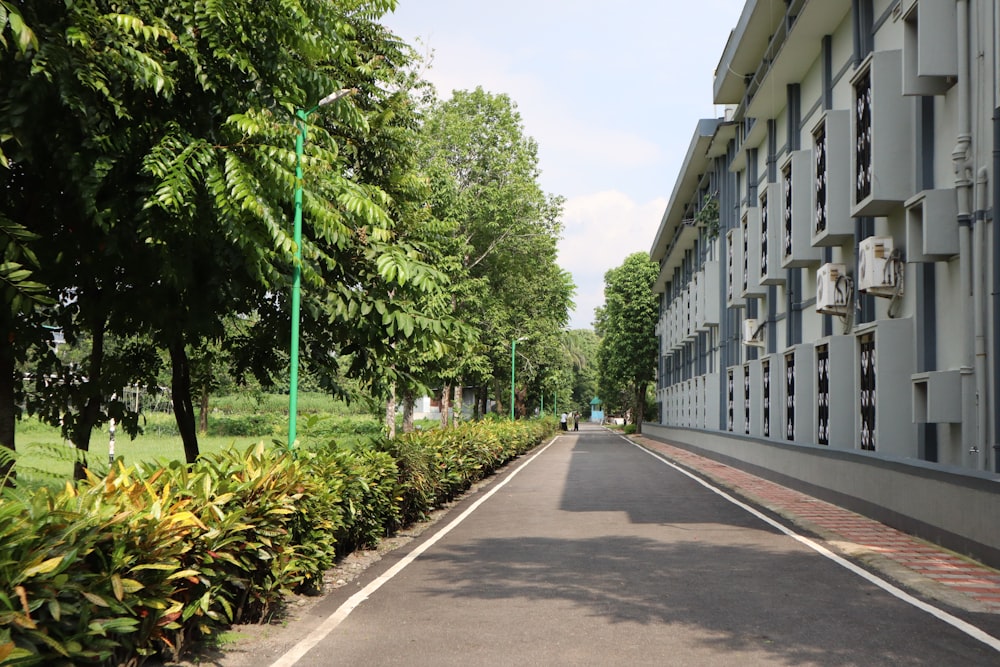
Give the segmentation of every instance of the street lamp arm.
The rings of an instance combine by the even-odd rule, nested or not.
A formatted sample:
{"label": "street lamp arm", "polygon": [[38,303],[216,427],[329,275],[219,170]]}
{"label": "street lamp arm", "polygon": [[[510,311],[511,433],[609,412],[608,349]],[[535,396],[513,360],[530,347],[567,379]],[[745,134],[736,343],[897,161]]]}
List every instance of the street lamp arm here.
{"label": "street lamp arm", "polygon": [[320,100],[317,105],[306,112],[307,116],[321,107],[336,101],[341,98],[346,96],[355,94],[359,92],[359,89],[355,88],[345,88],[330,94]]}

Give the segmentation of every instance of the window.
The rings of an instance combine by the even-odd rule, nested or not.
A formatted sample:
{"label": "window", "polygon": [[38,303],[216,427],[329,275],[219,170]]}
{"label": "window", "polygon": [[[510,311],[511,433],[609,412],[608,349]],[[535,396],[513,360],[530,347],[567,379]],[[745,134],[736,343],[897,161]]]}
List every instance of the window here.
{"label": "window", "polygon": [[750,394],[751,390],[750,371],[749,365],[744,366],[744,375],[743,379],[744,389],[744,431],[748,436],[750,433],[751,409],[751,398]]}
{"label": "window", "polygon": [[727,371],[727,431],[732,432],[734,428],[734,374],[732,368]]}
{"label": "window", "polygon": [[856,135],[855,158],[855,202],[861,202],[872,194],[872,178],[873,174],[872,153],[872,98],[871,73],[868,69],[857,81],[854,86]]}
{"label": "window", "polygon": [[785,388],[786,403],[785,410],[785,436],[787,440],[795,440],[795,364],[794,353],[788,353],[785,357],[785,371],[786,369]]}
{"label": "window", "polygon": [[771,389],[770,364],[769,360],[762,361],[762,394],[763,404],[762,427],[762,432],[764,437],[770,437],[770,397]]}
{"label": "window", "polygon": [[821,345],[816,347],[817,367],[817,408],[818,428],[817,439],[819,445],[829,445],[830,421],[830,386],[829,363],[829,349],[827,345]]}
{"label": "window", "polygon": [[860,405],[861,427],[861,449],[872,451],[876,450],[876,402],[875,341],[874,334],[868,333],[859,337],[860,353]]}
{"label": "window", "polygon": [[815,186],[815,195],[816,211],[814,221],[814,233],[818,235],[826,231],[827,227],[827,143],[826,128],[825,123],[818,126],[814,133]]}
{"label": "window", "polygon": [[767,276],[769,267],[768,262],[769,249],[768,230],[768,197],[766,188],[760,198],[760,258],[760,274],[762,279]]}

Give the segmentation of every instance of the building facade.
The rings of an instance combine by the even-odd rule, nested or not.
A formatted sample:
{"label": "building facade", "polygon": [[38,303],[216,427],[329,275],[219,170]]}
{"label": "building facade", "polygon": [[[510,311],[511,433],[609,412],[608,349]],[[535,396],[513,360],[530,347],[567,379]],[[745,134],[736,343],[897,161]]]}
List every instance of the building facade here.
{"label": "building facade", "polygon": [[[1000,237],[994,233],[1000,158],[998,52],[1000,2],[990,0],[749,0],[722,54],[714,79],[714,101],[726,114],[697,124],[650,254],[661,265],[656,290],[661,298],[658,386],[661,420],[652,433],[703,448],[870,510],[1000,561],[1000,507],[997,503],[1000,342]],[[965,502],[990,517],[956,520],[940,506]],[[890,481],[911,499],[888,497],[885,485]],[[912,495],[931,496],[925,509],[914,509]],[[947,489],[928,494],[927,478]]]}

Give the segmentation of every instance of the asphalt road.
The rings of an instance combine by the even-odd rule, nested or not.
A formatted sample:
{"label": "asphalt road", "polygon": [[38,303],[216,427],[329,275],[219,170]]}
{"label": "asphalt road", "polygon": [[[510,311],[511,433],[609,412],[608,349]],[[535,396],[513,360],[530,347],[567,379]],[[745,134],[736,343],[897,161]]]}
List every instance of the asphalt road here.
{"label": "asphalt road", "polygon": [[259,664],[312,666],[349,665],[935,665],[1000,665],[1000,653],[972,637],[880,589],[795,540],[619,436],[583,423],[579,433],[569,432],[508,468],[490,485],[470,496],[412,545],[394,552],[356,581],[316,607],[304,622],[305,640],[278,659],[261,656]]}

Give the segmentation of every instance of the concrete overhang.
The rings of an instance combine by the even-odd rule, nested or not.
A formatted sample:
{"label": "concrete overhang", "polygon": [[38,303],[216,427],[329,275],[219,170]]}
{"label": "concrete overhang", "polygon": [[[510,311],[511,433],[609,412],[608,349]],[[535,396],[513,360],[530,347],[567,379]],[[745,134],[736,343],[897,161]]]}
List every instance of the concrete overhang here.
{"label": "concrete overhang", "polygon": [[851,11],[851,0],[810,0],[805,3],[784,40],[778,46],[777,52],[773,55],[771,65],[765,70],[752,99],[745,110],[745,116],[761,119],[776,117],[787,104],[786,85],[801,82],[821,55],[823,37],[832,34]]}
{"label": "concrete overhang", "polygon": [[[748,0],[745,4],[736,28],[731,32],[716,69],[713,90],[715,104],[738,104],[744,96],[747,78],[756,72],[776,26],[784,19],[785,3],[771,0]],[[813,0],[820,3],[824,0]]]}
{"label": "concrete overhang", "polygon": [[650,251],[651,260],[658,262],[661,267],[656,289],[662,289],[666,279],[668,267],[670,272],[682,258],[665,257],[669,250],[677,247],[677,240],[686,232],[697,238],[697,231],[691,224],[685,224],[684,214],[697,192],[700,181],[711,160],[707,153],[721,126],[727,129],[735,124],[725,122],[721,119],[702,119],[698,123],[682,165]]}

